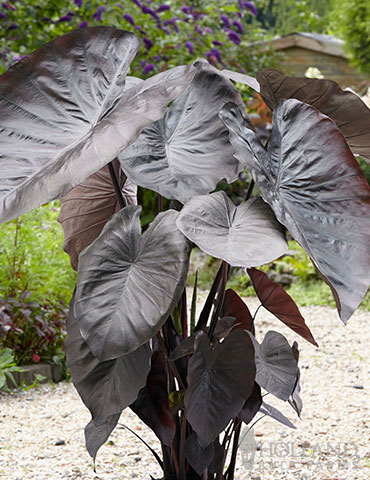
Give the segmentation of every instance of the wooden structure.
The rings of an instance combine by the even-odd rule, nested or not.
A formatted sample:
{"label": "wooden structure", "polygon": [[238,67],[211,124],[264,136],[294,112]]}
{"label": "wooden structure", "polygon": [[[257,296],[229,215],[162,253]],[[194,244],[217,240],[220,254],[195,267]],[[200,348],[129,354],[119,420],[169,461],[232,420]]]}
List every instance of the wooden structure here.
{"label": "wooden structure", "polygon": [[361,94],[365,93],[370,84],[370,76],[366,76],[359,74],[355,68],[351,66],[347,57],[343,49],[344,42],[337,38],[329,35],[300,32],[281,37],[278,37],[266,42],[262,42],[253,44],[254,49],[257,45],[263,52],[272,49],[284,53],[285,59],[281,66],[284,73],[295,76],[304,76],[308,68],[313,67],[317,67],[325,78],[334,80],[343,88],[349,87]]}

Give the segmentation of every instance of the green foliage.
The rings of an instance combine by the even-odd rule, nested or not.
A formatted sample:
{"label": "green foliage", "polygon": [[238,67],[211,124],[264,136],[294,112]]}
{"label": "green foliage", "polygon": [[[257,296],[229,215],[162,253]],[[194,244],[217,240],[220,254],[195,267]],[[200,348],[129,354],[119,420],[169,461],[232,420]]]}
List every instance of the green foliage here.
{"label": "green foliage", "polygon": [[11,349],[7,348],[2,348],[4,349],[0,349],[0,392],[8,392],[10,391],[7,385],[7,379],[16,387],[16,383],[13,374],[15,372],[20,372],[24,370],[17,366],[14,359],[14,355]]}
{"label": "green foliage", "polygon": [[30,302],[25,299],[25,295],[21,295],[18,299],[12,298],[0,299],[0,347],[11,349],[17,364],[31,364],[40,362],[40,361],[62,365],[64,361],[63,343],[65,336],[65,326],[66,312],[63,310],[59,310],[54,306],[50,306],[46,304],[40,305],[34,302]]}
{"label": "green foliage", "polygon": [[286,0],[283,2],[279,0],[271,0],[268,2],[262,0],[255,2],[259,12],[257,19],[265,28],[277,35],[287,35],[297,31],[306,32],[324,33],[327,29],[328,23],[327,17],[330,0]]}
{"label": "green foliage", "polygon": [[352,60],[353,64],[363,73],[370,73],[370,4],[368,0],[344,0],[340,2],[333,0],[331,1],[330,24],[333,33],[341,38],[345,41],[345,47]]}
{"label": "green foliage", "polygon": [[357,157],[357,159],[362,170],[370,186],[370,164],[367,163],[363,158],[359,157]]}
{"label": "green foliage", "polygon": [[[138,76],[154,73],[181,63],[190,63],[199,57],[206,57],[212,63],[220,67],[227,66],[252,72],[263,66],[271,65],[274,53],[257,53],[251,50],[245,56],[245,45],[261,38],[263,32],[259,24],[252,21],[252,12],[247,8],[240,9],[238,1],[218,0],[216,9],[214,4],[206,0],[199,0],[186,3],[181,0],[174,0],[164,3],[156,1],[140,7],[140,2],[128,1],[122,3],[110,2],[103,5],[100,0],[92,0],[59,2],[55,0],[31,0],[26,2],[7,2],[8,6],[0,5],[0,72],[5,70],[7,66],[47,42],[74,29],[86,26],[105,25],[135,32],[142,41],[142,47],[133,65],[131,73]],[[230,28],[227,32],[219,15],[226,14],[230,21]],[[242,32],[234,25],[233,21],[241,22]]]}
{"label": "green foliage", "polygon": [[0,282],[0,297],[17,297],[26,291],[31,292],[30,300],[42,304],[46,302],[50,305],[67,305],[71,297],[76,279],[76,273],[71,269],[68,255],[62,251],[63,235],[62,228],[56,220],[59,212],[59,202],[55,201],[50,203],[5,224],[0,228],[0,251],[1,255]]}

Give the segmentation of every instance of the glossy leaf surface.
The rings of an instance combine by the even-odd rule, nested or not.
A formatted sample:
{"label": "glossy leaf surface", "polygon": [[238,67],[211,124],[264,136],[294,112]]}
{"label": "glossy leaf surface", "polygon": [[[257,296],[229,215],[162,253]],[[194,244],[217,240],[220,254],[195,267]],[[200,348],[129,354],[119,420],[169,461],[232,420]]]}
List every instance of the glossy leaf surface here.
{"label": "glossy leaf surface", "polygon": [[176,428],[176,424],[170,409],[167,387],[167,379],[165,363],[162,352],[155,351],[152,356],[151,364],[151,368],[148,374],[145,386],[141,389],[135,402],[129,406],[147,426],[148,425],[164,445],[170,446],[174,437]]}
{"label": "glossy leaf surface", "polygon": [[221,191],[208,195],[196,196],[186,203],[179,214],[176,224],[181,231],[193,242],[207,254],[224,260],[232,266],[250,267],[268,263],[285,253],[288,247],[282,226],[278,223],[272,210],[261,198],[254,198],[243,203],[236,207],[225,192]]}
{"label": "glossy leaf surface", "polygon": [[304,319],[300,313],[296,304],[282,286],[274,282],[262,271],[255,269],[248,269],[247,272],[251,279],[254,288],[263,306],[278,318],[285,324],[312,344],[318,346],[310,330],[306,324]]}
{"label": "glossy leaf surface", "polygon": [[294,388],[298,369],[296,360],[293,352],[286,338],[281,334],[272,330],[267,332],[264,339],[260,345],[251,333],[249,334],[252,340],[255,351],[256,375],[256,382],[268,392],[285,401],[289,398]]}
{"label": "glossy leaf surface", "polygon": [[256,75],[261,88],[260,93],[267,105],[273,110],[280,100],[294,98],[311,105],[332,119],[345,137],[353,153],[360,155],[370,162],[370,110],[359,96],[349,91],[342,90],[335,81],[324,79],[313,79],[305,77],[289,77],[277,70],[263,70]]}
{"label": "glossy leaf surface", "polygon": [[138,38],[132,33],[120,31],[110,27],[93,27],[73,31],[45,45],[14,66],[0,77],[0,140],[2,147],[0,166],[0,222],[7,221],[53,199],[64,196],[67,192],[112,160],[125,148],[137,138],[143,128],[152,122],[161,118],[168,103],[179,95],[188,86],[194,74],[193,67],[179,67],[159,74],[124,92],[124,83],[126,74],[139,46]]}
{"label": "glossy leaf surface", "polygon": [[[104,167],[89,177],[81,184],[73,188],[66,196],[61,199],[61,207],[58,219],[62,226],[64,231],[64,235],[63,250],[70,255],[72,267],[77,270],[78,266],[78,258],[81,251],[89,245],[98,237],[106,223],[120,208],[112,181],[108,166]],[[112,163],[123,195],[128,206],[137,204],[136,195],[136,186],[127,180],[120,168],[118,160],[116,158]]]}
{"label": "glossy leaf surface", "polygon": [[232,331],[223,342],[212,348],[205,332],[198,332],[195,342],[195,351],[189,362],[187,379],[188,385],[184,399],[187,419],[198,436],[199,443],[204,449],[212,442],[226,426],[231,419],[238,414],[253,388],[255,375],[254,352],[253,346],[247,332],[241,331]]}
{"label": "glossy leaf surface", "polygon": [[189,87],[167,110],[163,118],[145,129],[137,140],[119,156],[123,170],[134,183],[156,191],[167,198],[180,200],[183,204],[194,195],[207,193],[214,189],[219,180],[225,178],[230,182],[235,180],[243,166],[233,157],[231,145],[228,140],[228,133],[217,115],[226,101],[232,101],[245,110],[241,97],[231,82],[221,75],[219,71],[204,61],[196,62],[197,73]]}
{"label": "glossy leaf surface", "polygon": [[150,367],[151,350],[148,344],[143,345],[133,352],[113,360],[101,362],[92,354],[87,344],[81,336],[78,323],[74,315],[74,296],[71,303],[67,321],[67,337],[65,343],[67,361],[71,371],[72,380],[80,396],[92,415],[92,420],[86,428],[86,440],[89,453],[94,457],[99,447],[104,443],[115,426],[122,411],[137,398],[139,391],[145,384]]}
{"label": "glossy leaf surface", "polygon": [[141,234],[140,217],[141,207],[129,206],[117,212],[105,226],[100,237],[82,252],[79,259],[79,268],[76,295],[75,313],[79,320],[81,332],[95,356],[101,360],[110,360],[133,351],[153,337],[166,320],[178,301],[185,285],[190,251],[190,243],[174,225],[178,212],[170,210],[158,215],[143,235]]}
{"label": "glossy leaf surface", "polygon": [[[292,99],[280,102],[274,111],[272,132],[267,151],[260,143],[236,107],[228,104],[221,115],[230,130],[230,137],[236,157],[246,163],[261,191],[262,196],[272,207],[279,221],[286,226],[292,235],[308,253],[315,266],[332,289],[341,319],[346,322],[367,292],[370,280],[370,188],[342,135],[332,121],[310,106]],[[254,156],[251,162],[250,151]]]}

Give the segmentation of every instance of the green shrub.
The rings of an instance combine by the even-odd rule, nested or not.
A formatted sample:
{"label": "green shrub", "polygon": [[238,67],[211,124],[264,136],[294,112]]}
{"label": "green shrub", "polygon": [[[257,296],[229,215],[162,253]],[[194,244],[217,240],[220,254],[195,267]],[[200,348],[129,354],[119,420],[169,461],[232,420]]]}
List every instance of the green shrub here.
{"label": "green shrub", "polygon": [[22,294],[18,299],[12,298],[0,299],[0,348],[6,348],[12,351],[16,364],[20,365],[24,365],[42,362],[64,364],[63,342],[66,334],[65,329],[66,310],[57,310],[57,307],[45,304],[41,305],[34,302],[27,301],[26,294]]}
{"label": "green shrub", "polygon": [[27,290],[31,294],[29,299],[41,305],[45,304],[59,306],[68,305],[73,292],[76,276],[70,265],[70,261],[68,255],[62,251],[63,235],[62,226],[56,221],[59,211],[60,202],[54,201],[3,225],[0,231],[0,297],[9,298],[17,298]]}

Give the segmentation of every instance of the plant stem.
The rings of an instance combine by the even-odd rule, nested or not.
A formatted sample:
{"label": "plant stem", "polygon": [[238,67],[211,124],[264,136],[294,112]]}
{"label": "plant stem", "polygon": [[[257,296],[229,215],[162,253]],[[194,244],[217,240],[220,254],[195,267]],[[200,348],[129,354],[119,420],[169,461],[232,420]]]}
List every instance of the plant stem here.
{"label": "plant stem", "polygon": [[249,186],[246,197],[246,201],[249,200],[252,194],[255,184],[254,180],[252,179]]}
{"label": "plant stem", "polygon": [[[112,162],[111,161],[108,165],[109,170],[112,181],[114,188],[117,200],[120,206],[120,208],[124,208],[126,206],[126,202],[124,198],[117,179]],[[123,174],[125,178],[124,179],[123,186],[127,178],[126,175]]]}
{"label": "plant stem", "polygon": [[234,476],[235,467],[236,463],[237,453],[239,445],[238,443],[242,424],[241,420],[237,419],[236,417],[235,422],[236,426],[234,434],[233,445],[230,463],[226,473],[226,479],[229,480],[233,480]]}
{"label": "plant stem", "polygon": [[185,287],[182,295],[181,308],[181,309],[182,331],[184,339],[188,337],[188,333],[187,310],[187,302],[186,291],[186,287]]}
{"label": "plant stem", "polygon": [[182,412],[181,417],[181,432],[180,436],[179,453],[179,480],[186,480],[185,455],[184,452],[186,437],[186,433],[187,423],[186,418],[184,412]]}
{"label": "plant stem", "polygon": [[175,378],[176,378],[179,384],[180,388],[185,390],[185,386],[179,373],[174,363],[174,362],[168,360],[168,348],[167,348],[161,335],[158,331],[156,335],[161,346],[163,353],[165,357],[165,360]]}
{"label": "plant stem", "polygon": [[162,195],[158,194],[158,208],[159,212],[163,212],[163,199]]}
{"label": "plant stem", "polygon": [[205,303],[194,331],[198,331],[199,330],[206,326],[209,316],[214,300],[215,296],[220,284],[222,278],[223,268],[223,263],[221,263],[215,279],[208,295]]}
{"label": "plant stem", "polygon": [[222,263],[222,279],[220,288],[218,293],[216,306],[212,318],[210,328],[208,335],[211,342],[217,324],[220,312],[223,306],[225,295],[225,290],[227,281],[228,273],[228,265],[224,260]]}

